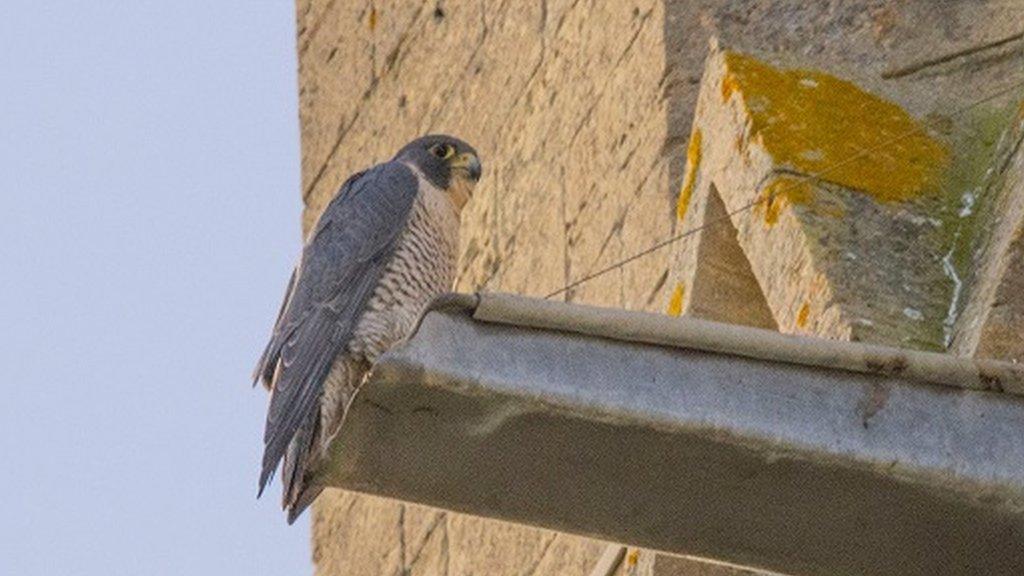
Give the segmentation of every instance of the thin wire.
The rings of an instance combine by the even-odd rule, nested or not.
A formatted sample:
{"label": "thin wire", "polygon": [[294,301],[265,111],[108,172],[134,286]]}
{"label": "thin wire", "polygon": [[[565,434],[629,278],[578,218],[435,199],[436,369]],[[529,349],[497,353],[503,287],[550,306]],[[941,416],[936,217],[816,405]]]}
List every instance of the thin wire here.
{"label": "thin wire", "polygon": [[723,216],[707,222],[700,226],[689,229],[675,236],[671,237],[629,257],[596,272],[579,279],[545,296],[544,299],[548,299],[566,292],[593,279],[615,270],[640,258],[705,229],[728,220],[734,215],[741,213],[768,199],[761,198],[734,210]]}
{"label": "thin wire", "polygon": [[880,75],[884,79],[894,79],[913,74],[934,66],[946,63],[981,52],[991,50],[1024,39],[1024,30],[1015,34],[982,44],[963,49],[937,57],[897,68],[887,70]]}
{"label": "thin wire", "polygon": [[[730,220],[734,216],[746,211],[783,193],[797,185],[795,183],[789,186],[781,186],[772,195],[762,197],[729,212],[725,215],[670,237],[624,259],[574,281],[553,292],[546,295],[545,300],[562,294],[587,282],[624,266],[632,262],[710,227]],[[876,145],[863,150],[856,154],[819,172],[808,175],[807,179],[820,181],[821,177],[864,157],[875,151],[889,146],[909,137],[923,132],[933,124],[935,120],[923,122],[923,124]],[[1020,88],[1024,87],[1024,79],[994,92],[980,99],[950,113],[949,117],[959,116],[981,105]]]}

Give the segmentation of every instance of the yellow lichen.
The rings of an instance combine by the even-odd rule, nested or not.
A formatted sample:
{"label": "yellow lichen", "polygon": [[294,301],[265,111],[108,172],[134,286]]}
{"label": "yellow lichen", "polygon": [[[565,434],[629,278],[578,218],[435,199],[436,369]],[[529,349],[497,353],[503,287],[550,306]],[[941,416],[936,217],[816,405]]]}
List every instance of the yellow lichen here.
{"label": "yellow lichen", "polygon": [[674,317],[678,317],[682,314],[684,297],[685,295],[685,286],[681,283],[677,283],[670,298],[668,307],[667,314]]}
{"label": "yellow lichen", "polygon": [[631,567],[636,565],[638,563],[639,549],[631,549],[628,554],[626,559],[627,565]]}
{"label": "yellow lichen", "polygon": [[820,72],[808,70],[780,70],[746,55],[725,53],[726,75],[722,85],[722,95],[727,98],[737,92],[751,121],[751,138],[760,136],[760,141],[778,163],[837,184],[866,193],[882,202],[910,200],[930,190],[937,190],[941,176],[950,161],[947,147],[930,137],[919,124],[899,106],[863,91],[851,82]]}
{"label": "yellow lichen", "polygon": [[797,314],[796,323],[797,327],[802,329],[806,326],[809,318],[810,310],[810,303],[805,301],[800,308]]}
{"label": "yellow lichen", "polygon": [[378,14],[375,7],[371,6],[368,18],[368,24],[370,31],[374,31],[377,25]]}
{"label": "yellow lichen", "polygon": [[770,182],[766,187],[759,202],[756,206],[756,211],[761,214],[766,225],[770,227],[776,224],[783,209],[794,204],[806,204],[813,198],[813,190],[809,180],[790,177],[779,177]]}
{"label": "yellow lichen", "polygon": [[682,221],[686,215],[692,195],[701,158],[701,150],[702,134],[699,128],[695,128],[691,136],[687,151],[687,162],[684,177],[684,182],[679,197],[677,205],[677,215],[679,220]]}
{"label": "yellow lichen", "polygon": [[738,88],[738,84],[734,76],[730,74],[723,76],[721,90],[723,102],[728,101],[732,95]]}
{"label": "yellow lichen", "polygon": [[819,203],[814,208],[817,213],[831,217],[835,219],[840,219],[846,216],[846,208],[841,204],[834,203],[830,204],[823,203]]}

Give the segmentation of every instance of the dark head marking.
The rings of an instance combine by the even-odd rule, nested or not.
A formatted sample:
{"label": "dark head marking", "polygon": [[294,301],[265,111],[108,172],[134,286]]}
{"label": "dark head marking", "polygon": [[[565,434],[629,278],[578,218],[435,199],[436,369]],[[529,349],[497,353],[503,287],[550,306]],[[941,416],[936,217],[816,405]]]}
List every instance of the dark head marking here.
{"label": "dark head marking", "polygon": [[473,184],[481,177],[481,165],[475,149],[465,142],[457,138],[445,135],[429,135],[414,140],[401,149],[393,160],[405,162],[415,167],[435,186],[443,190],[448,190],[457,179],[467,179]]}

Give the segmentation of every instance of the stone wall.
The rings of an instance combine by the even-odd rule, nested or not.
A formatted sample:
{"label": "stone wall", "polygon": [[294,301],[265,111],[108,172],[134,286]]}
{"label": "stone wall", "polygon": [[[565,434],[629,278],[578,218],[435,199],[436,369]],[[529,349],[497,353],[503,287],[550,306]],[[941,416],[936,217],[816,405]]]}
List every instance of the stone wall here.
{"label": "stone wall", "polygon": [[[543,2],[458,2],[435,3],[377,2],[300,3],[301,106],[304,190],[308,223],[349,173],[390,156],[398,146],[422,133],[444,130],[475,144],[484,162],[485,178],[463,216],[463,255],[458,288],[496,290],[540,295],[671,232],[675,187],[670,172],[690,126],[684,121],[668,130],[666,95],[679,79],[666,76],[663,3],[654,1],[630,3]],[[588,574],[605,545],[565,535],[434,511],[382,500],[329,491],[313,510],[314,556],[318,574],[486,574]],[[663,308],[667,258],[656,258],[589,284],[569,297],[594,303],[641,309]],[[689,69],[699,73],[706,37],[695,35]]]}
{"label": "stone wall", "polygon": [[[421,134],[441,130],[474,143],[484,162],[484,179],[464,213],[458,289],[543,295],[691,226],[677,215],[694,115],[711,35],[731,49],[770,53],[857,78],[865,88],[894,101],[916,118],[954,108],[982,89],[1009,83],[1017,55],[1008,47],[965,62],[956,62],[890,84],[878,80],[878,73],[891,66],[1024,29],[1024,14],[1006,2],[867,1],[641,0],[630,2],[574,0],[373,1],[297,0],[304,223],[306,230],[348,174],[391,156],[402,144]],[[318,575],[587,575],[607,547],[606,543],[330,490],[313,507],[313,555]],[[767,243],[755,251],[735,240],[743,222],[710,228],[686,242],[702,255],[686,263],[681,242],[560,295],[568,300],[633,309],[681,312],[798,332],[801,302],[787,295],[784,285],[803,278],[775,274],[758,259],[773,252]],[[619,572],[665,576],[725,573],[730,570],[630,551]],[[695,213],[724,215],[727,198],[705,193]],[[850,338],[850,330],[817,331],[814,324],[804,331]],[[919,342],[934,346],[934,331],[924,330]],[[975,305],[988,319],[991,302]],[[781,285],[766,298],[762,285]],[[681,277],[695,284],[683,295]],[[1017,245],[999,240],[1003,254]],[[957,135],[972,128],[953,123]],[[898,326],[880,340],[892,342]]]}

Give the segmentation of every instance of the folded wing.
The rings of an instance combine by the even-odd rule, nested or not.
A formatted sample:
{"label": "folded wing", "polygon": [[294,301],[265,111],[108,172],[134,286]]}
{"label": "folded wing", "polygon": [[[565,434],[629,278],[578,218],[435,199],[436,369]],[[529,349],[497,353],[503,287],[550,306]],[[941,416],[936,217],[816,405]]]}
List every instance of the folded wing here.
{"label": "folded wing", "polygon": [[417,178],[409,168],[397,162],[388,162],[351,177],[325,210],[304,249],[293,276],[272,335],[255,371],[255,377],[264,381],[272,390],[264,437],[265,448],[259,485],[262,492],[295,435],[316,420],[324,382],[335,358],[348,344],[358,321],[386,266],[406,225],[418,188]]}

